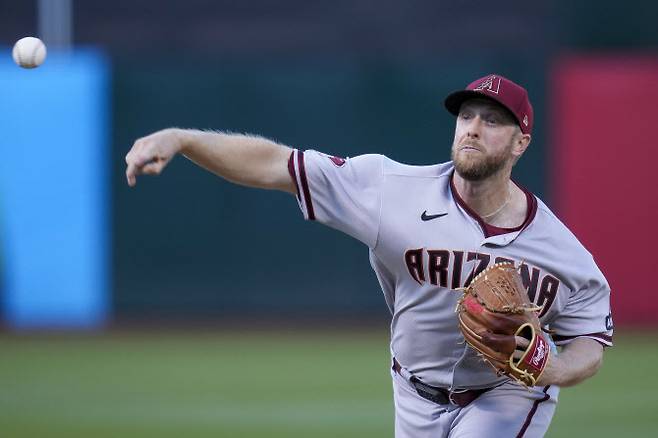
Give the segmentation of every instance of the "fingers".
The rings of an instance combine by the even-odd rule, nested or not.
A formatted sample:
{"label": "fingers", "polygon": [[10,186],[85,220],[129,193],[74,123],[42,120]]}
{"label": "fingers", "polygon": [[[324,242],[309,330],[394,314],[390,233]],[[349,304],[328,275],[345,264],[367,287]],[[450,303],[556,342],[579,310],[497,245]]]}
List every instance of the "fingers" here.
{"label": "fingers", "polygon": [[482,335],[483,343],[495,351],[506,354],[511,354],[514,359],[518,360],[522,358],[530,344],[530,342],[525,338],[520,336],[502,335],[485,331]]}
{"label": "fingers", "polygon": [[166,160],[159,158],[154,158],[144,163],[141,159],[129,160],[126,171],[127,183],[132,187],[136,185],[136,177],[139,175],[159,175],[166,164]]}
{"label": "fingers", "polygon": [[139,175],[144,173],[144,166],[150,163],[149,157],[142,154],[136,150],[138,148],[138,144],[136,143],[126,157],[127,168],[126,169],[126,176],[128,185],[132,187],[136,185],[136,177]]}
{"label": "fingers", "polygon": [[165,161],[158,158],[156,158],[144,164],[141,168],[141,173],[147,175],[158,175],[163,171]]}
{"label": "fingers", "polygon": [[494,333],[488,332],[484,332],[482,336],[483,343],[495,351],[506,354],[512,354],[516,348],[515,341],[514,337],[510,335],[502,335]]}
{"label": "fingers", "polygon": [[522,358],[526,351],[526,350],[530,345],[530,341],[527,339],[523,337],[517,336],[515,336],[516,346],[516,348],[512,356],[513,356],[514,359],[519,360]]}
{"label": "fingers", "polygon": [[126,172],[126,177],[128,185],[133,188],[136,184],[137,175],[159,175],[170,160],[159,152],[160,144],[163,140],[163,136],[157,133],[147,137],[138,139],[126,156],[125,159],[127,165]]}
{"label": "fingers", "polygon": [[524,350],[528,348],[530,344],[530,341],[527,339],[523,337],[519,336],[515,336],[516,344],[517,344],[517,348],[521,348]]}
{"label": "fingers", "polygon": [[139,161],[136,156],[137,153],[140,148],[140,143],[138,139],[132,147],[125,157],[125,161],[127,165],[126,172],[126,176],[127,182],[130,187],[134,187],[136,184],[136,177],[139,173]]}
{"label": "fingers", "polygon": [[127,182],[130,187],[134,187],[136,183],[136,176],[137,172],[136,167],[134,164],[129,163],[127,167],[126,174]]}

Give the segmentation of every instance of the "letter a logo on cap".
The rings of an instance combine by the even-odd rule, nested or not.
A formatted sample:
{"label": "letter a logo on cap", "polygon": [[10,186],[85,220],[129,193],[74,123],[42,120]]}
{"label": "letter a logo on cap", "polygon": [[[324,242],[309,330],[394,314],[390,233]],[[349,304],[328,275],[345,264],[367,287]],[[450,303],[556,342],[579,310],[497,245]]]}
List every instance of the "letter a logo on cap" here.
{"label": "letter a logo on cap", "polygon": [[486,78],[485,78],[483,82],[474,89],[474,91],[487,91],[495,94],[499,93],[500,84],[502,80],[494,75],[492,75]]}

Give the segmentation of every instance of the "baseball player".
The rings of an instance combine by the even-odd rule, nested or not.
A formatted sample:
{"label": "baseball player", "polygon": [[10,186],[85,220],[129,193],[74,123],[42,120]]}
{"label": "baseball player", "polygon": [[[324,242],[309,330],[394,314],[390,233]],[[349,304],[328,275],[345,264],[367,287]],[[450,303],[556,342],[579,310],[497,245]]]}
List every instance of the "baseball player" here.
{"label": "baseball player", "polygon": [[[176,129],[166,129],[137,140],[126,157],[128,185],[135,186],[138,174],[157,175],[178,152],[205,168],[234,183],[261,188],[283,190],[295,195],[305,219],[322,223],[346,233],[367,245],[372,265],[392,315],[390,348],[395,410],[395,433],[397,438],[448,437],[541,437],[546,433],[555,409],[560,387],[574,385],[595,374],[601,364],[604,346],[613,345],[608,283],[585,248],[543,202],[511,178],[512,168],[530,144],[534,113],[525,89],[500,75],[489,75],[446,97],[445,106],[457,118],[450,162],[429,166],[409,166],[375,154],[345,159],[317,152],[292,149],[260,137]],[[517,264],[530,301],[539,308],[540,323],[550,333],[555,344],[536,386],[526,388],[504,375],[498,375],[464,342],[454,310],[461,294],[456,292],[486,268],[503,260]],[[527,340],[517,336],[518,349],[527,347]]]}

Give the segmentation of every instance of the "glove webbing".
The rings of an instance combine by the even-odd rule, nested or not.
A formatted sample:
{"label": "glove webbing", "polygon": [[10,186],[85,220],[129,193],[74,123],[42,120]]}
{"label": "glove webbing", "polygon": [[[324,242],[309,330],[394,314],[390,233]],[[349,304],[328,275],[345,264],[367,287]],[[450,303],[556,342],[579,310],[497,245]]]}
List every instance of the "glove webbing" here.
{"label": "glove webbing", "polygon": [[493,269],[515,269],[512,263],[504,262],[493,266],[487,269],[482,272],[472,280],[471,284],[475,284],[481,276],[484,276],[483,282],[489,286],[490,290],[503,304],[500,308],[493,308],[487,303],[479,299],[476,290],[471,293],[478,301],[482,305],[490,312],[501,313],[506,313],[521,314],[527,311],[531,312],[541,310],[542,307],[534,305],[520,305],[511,301],[510,296],[516,295],[512,292],[516,289],[509,281],[509,278],[499,278],[495,285],[489,278],[488,273]]}

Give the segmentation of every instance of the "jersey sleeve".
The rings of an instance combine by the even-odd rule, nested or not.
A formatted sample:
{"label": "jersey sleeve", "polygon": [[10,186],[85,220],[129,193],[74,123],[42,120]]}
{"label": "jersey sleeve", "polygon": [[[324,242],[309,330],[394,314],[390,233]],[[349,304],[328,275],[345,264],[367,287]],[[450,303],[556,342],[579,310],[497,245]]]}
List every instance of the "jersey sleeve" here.
{"label": "jersey sleeve", "polygon": [[317,221],[343,232],[361,241],[371,248],[376,246],[379,228],[382,197],[381,193],[383,177],[383,155],[364,155],[345,159],[328,155],[312,150],[303,151],[294,150],[289,159],[288,168],[297,189],[297,200],[305,219]]}
{"label": "jersey sleeve", "polygon": [[549,326],[555,333],[552,337],[557,345],[564,345],[579,337],[585,337],[593,339],[606,346],[612,346],[613,326],[610,304],[610,286],[597,268],[598,275],[590,279],[580,288],[572,293],[565,307],[558,317]]}

